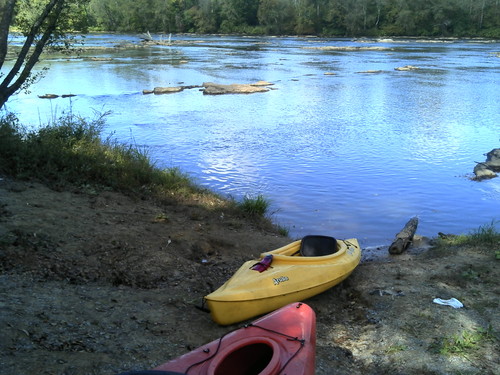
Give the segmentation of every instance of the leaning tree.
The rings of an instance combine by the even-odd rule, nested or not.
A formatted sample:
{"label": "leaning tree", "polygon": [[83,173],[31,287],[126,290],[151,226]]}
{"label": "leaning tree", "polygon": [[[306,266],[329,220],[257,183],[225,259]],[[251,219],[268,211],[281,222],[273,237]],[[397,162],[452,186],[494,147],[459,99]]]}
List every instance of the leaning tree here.
{"label": "leaning tree", "polygon": [[[46,47],[56,45],[63,40],[65,31],[81,28],[83,24],[85,12],[83,10],[88,0],[0,0],[0,108],[2,108],[9,98],[15,93],[28,85],[33,75],[32,71],[39,60],[42,53]],[[14,48],[10,42],[10,31],[13,26],[23,35],[24,39],[21,47],[11,52],[8,48]],[[8,58],[13,62],[8,68],[4,69],[5,63]]]}

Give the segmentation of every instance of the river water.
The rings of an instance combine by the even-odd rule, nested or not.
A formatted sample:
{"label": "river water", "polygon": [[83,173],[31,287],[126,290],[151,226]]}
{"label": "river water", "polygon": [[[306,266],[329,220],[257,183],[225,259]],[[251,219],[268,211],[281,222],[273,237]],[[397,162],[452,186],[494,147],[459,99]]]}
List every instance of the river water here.
{"label": "river water", "polygon": [[[292,238],[308,234],[326,234],[342,238],[357,237],[363,247],[388,245],[411,216],[419,216],[418,235],[435,236],[439,233],[467,233],[500,218],[500,178],[479,182],[469,180],[476,162],[485,160],[485,153],[500,146],[500,43],[476,40],[393,40],[196,36],[172,36],[173,42],[182,40],[190,43],[123,49],[105,48],[82,53],[79,58],[49,57],[39,64],[50,68],[44,78],[31,87],[31,93],[20,93],[8,102],[7,109],[16,112],[24,123],[43,124],[66,110],[89,117],[95,112],[110,111],[104,136],[111,134],[120,141],[147,147],[151,158],[161,167],[179,167],[202,185],[235,199],[262,194],[271,201],[270,215],[275,222],[289,229]],[[166,95],[143,95],[142,90],[162,86],[199,85],[208,81],[219,83],[251,83],[261,79],[274,84],[269,92],[246,95],[203,95],[199,88]],[[139,42],[136,35],[90,35],[85,39],[88,46],[108,47],[120,42]],[[36,96],[45,93],[78,95],[70,99],[41,100]],[[325,50],[320,47],[356,47],[351,50]],[[413,65],[418,70],[398,71],[394,68]]]}

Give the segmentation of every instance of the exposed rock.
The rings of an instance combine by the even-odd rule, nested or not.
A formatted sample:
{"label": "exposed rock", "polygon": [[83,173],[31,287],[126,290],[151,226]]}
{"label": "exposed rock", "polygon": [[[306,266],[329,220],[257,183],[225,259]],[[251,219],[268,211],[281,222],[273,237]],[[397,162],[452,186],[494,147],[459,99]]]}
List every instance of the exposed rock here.
{"label": "exposed rock", "polygon": [[487,157],[485,162],[478,162],[474,168],[475,180],[482,180],[497,177],[497,174],[494,172],[500,172],[500,148],[496,148],[485,154]]}
{"label": "exposed rock", "polygon": [[182,85],[181,87],[184,89],[202,88],[204,86],[200,85]]}
{"label": "exposed rock", "polygon": [[303,47],[306,49],[317,49],[325,51],[363,51],[372,50],[379,51],[392,50],[392,48],[373,46],[323,46],[321,47]]}
{"label": "exposed rock", "polygon": [[497,172],[500,172],[500,148],[497,148],[492,150],[486,154],[487,158],[486,159],[486,163],[490,169],[491,169]]}
{"label": "exposed rock", "polygon": [[262,80],[251,84],[249,85],[253,86],[271,86],[274,84],[267,81],[262,81]]}
{"label": "exposed rock", "polygon": [[406,65],[406,66],[394,68],[394,70],[399,71],[408,71],[421,69],[415,66],[410,65]]}
{"label": "exposed rock", "polygon": [[39,98],[44,99],[55,99],[60,97],[63,98],[68,98],[76,96],[75,94],[65,94],[61,95],[53,94],[45,94],[43,95],[38,95]]}
{"label": "exposed rock", "polygon": [[177,87],[155,87],[153,91],[154,94],[157,95],[163,94],[174,93],[180,92],[184,90],[184,87],[180,86],[175,86]]}
{"label": "exposed rock", "polygon": [[478,180],[488,179],[496,177],[498,175],[485,164],[483,163],[478,163],[475,167],[474,169],[475,179]]}
{"label": "exposed rock", "polygon": [[247,94],[259,92],[265,92],[269,91],[268,85],[270,85],[268,82],[260,81],[253,84],[231,84],[227,85],[208,82],[203,83],[204,91],[203,89],[203,94],[210,95],[233,94]]}
{"label": "exposed rock", "polygon": [[269,86],[274,85],[266,81],[259,81],[251,84],[231,84],[227,85],[210,82],[206,82],[201,85],[187,85],[168,87],[156,87],[152,90],[146,89],[142,90],[143,95],[152,94],[158,95],[163,94],[178,93],[186,89],[201,88],[204,94],[212,95],[229,94],[246,94],[260,92],[266,92],[270,90]]}
{"label": "exposed rock", "polygon": [[112,58],[98,57],[91,57],[90,60],[93,61],[98,61],[102,62],[103,61],[112,61]]}
{"label": "exposed rock", "polygon": [[59,95],[53,94],[46,94],[42,95],[38,95],[39,98],[44,99],[54,99],[59,97]]}
{"label": "exposed rock", "polygon": [[200,88],[204,86],[198,85],[180,85],[182,86],[162,87],[155,87],[153,90],[145,89],[141,92],[145,95],[150,94],[160,95],[163,94],[177,93],[182,91],[186,89]]}

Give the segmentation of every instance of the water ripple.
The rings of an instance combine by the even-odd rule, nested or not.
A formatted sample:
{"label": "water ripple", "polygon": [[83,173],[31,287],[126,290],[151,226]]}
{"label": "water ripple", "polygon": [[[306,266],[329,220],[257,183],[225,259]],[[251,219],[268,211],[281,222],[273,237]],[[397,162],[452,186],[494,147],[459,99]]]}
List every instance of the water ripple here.
{"label": "water ripple", "polygon": [[[351,45],[353,41],[340,39],[267,38],[207,37],[206,42],[183,47],[107,52],[110,62],[66,61],[54,58],[46,78],[32,86],[33,92],[76,93],[71,109],[86,116],[94,110],[111,111],[106,130],[124,142],[148,146],[152,157],[159,166],[179,166],[202,184],[236,198],[261,192],[272,201],[273,220],[290,228],[290,234],[297,237],[310,233],[324,233],[341,237],[359,237],[363,246],[387,244],[412,215],[420,215],[419,234],[434,236],[438,232],[463,233],[498,218],[500,210],[500,181],[494,180],[478,183],[467,179],[477,161],[484,161],[484,153],[499,146],[500,88],[498,59],[490,51],[499,48],[499,43],[422,43],[414,41],[387,41],[383,44],[394,51],[323,52],[303,46]],[[274,89],[266,93],[249,95],[206,96],[196,89],[170,95],[142,95],[142,90],[158,86],[195,85],[207,81],[226,83],[258,81],[275,82]],[[55,107],[65,108],[63,102],[39,101],[34,94],[20,94],[7,106],[27,122],[37,124],[43,119],[53,117]],[[101,35],[89,39],[92,43],[105,45],[111,38]],[[397,72],[394,67],[416,64],[417,71]],[[372,69],[381,70],[380,74],[358,74]]]}

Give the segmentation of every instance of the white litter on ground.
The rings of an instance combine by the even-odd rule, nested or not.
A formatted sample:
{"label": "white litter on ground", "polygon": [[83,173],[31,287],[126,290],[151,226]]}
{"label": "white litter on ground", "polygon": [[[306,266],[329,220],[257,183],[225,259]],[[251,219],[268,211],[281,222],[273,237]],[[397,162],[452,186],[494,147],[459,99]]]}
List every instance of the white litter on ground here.
{"label": "white litter on ground", "polygon": [[446,305],[451,306],[454,308],[462,308],[463,306],[463,305],[460,301],[455,298],[447,299],[449,300],[444,300],[440,298],[435,298],[433,301],[434,303],[442,305]]}

